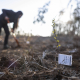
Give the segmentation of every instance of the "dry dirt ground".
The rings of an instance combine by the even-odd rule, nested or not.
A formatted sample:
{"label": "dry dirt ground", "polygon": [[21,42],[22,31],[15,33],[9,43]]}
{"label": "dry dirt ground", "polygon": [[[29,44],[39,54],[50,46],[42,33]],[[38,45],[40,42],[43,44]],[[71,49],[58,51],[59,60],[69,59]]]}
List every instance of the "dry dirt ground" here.
{"label": "dry dirt ground", "polygon": [[[5,50],[1,49],[3,48],[3,44],[4,38],[3,36],[0,36],[0,39],[3,41],[0,41],[0,80],[80,80],[80,37],[74,36],[76,37],[66,36],[58,36],[59,42],[60,40],[59,44],[62,45],[58,48],[57,49],[57,44],[54,38],[55,37],[46,37],[34,36],[30,37],[22,36],[17,36],[17,40],[18,39],[21,46],[22,47],[17,47],[17,45],[13,37],[11,35],[9,38],[9,42],[10,48]],[[58,54],[65,54],[72,55],[72,66],[67,66],[59,64],[58,63]],[[27,42],[29,39],[30,43],[28,44]]]}

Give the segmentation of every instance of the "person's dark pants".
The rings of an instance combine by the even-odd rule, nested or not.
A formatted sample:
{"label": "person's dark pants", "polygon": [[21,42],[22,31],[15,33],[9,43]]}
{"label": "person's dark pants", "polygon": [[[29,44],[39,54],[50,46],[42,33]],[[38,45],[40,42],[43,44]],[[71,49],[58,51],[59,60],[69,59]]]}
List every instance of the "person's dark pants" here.
{"label": "person's dark pants", "polygon": [[1,29],[3,26],[5,33],[4,45],[5,47],[8,43],[8,39],[10,34],[7,24],[8,23],[4,21],[3,23],[3,16],[2,18],[0,14],[0,31],[1,33]]}
{"label": "person's dark pants", "polygon": [[4,26],[3,26],[5,33],[4,45],[4,46],[8,44],[8,40],[10,33],[7,25],[6,25]]}

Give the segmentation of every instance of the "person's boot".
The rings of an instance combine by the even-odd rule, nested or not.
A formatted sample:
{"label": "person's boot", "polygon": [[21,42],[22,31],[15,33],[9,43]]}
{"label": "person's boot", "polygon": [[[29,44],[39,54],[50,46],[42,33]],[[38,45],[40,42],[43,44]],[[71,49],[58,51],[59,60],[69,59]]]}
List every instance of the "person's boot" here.
{"label": "person's boot", "polygon": [[11,47],[7,45],[4,45],[3,49],[7,49]]}

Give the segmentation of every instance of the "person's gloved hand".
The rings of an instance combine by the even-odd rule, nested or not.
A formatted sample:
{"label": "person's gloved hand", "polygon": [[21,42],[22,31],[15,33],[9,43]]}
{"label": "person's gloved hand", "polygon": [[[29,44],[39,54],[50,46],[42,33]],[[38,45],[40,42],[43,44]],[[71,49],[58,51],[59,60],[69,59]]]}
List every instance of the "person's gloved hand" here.
{"label": "person's gloved hand", "polygon": [[6,15],[5,19],[5,21],[6,19],[9,24],[9,19]]}
{"label": "person's gloved hand", "polygon": [[11,27],[11,32],[14,33],[14,31]]}
{"label": "person's gloved hand", "polygon": [[9,19],[6,15],[5,20],[9,20]]}

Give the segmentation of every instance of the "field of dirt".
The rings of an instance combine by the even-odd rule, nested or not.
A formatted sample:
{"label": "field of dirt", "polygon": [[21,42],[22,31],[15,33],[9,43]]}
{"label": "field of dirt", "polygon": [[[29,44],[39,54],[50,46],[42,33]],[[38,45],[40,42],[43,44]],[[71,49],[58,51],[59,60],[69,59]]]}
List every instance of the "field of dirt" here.
{"label": "field of dirt", "polygon": [[[30,37],[22,36],[17,36],[17,40],[18,39],[21,46],[19,47],[17,47],[17,45],[13,37],[11,35],[9,38],[9,42],[10,48],[8,49],[3,50],[3,45],[4,37],[0,36],[1,41],[0,42],[0,80],[80,80],[80,37],[76,36],[75,37],[69,36],[58,36],[59,42],[60,40],[59,44],[62,45],[58,48],[57,49],[57,44],[54,38],[55,37],[46,37],[34,36]],[[69,66],[58,64],[58,54],[65,54],[72,55],[72,66]]]}

